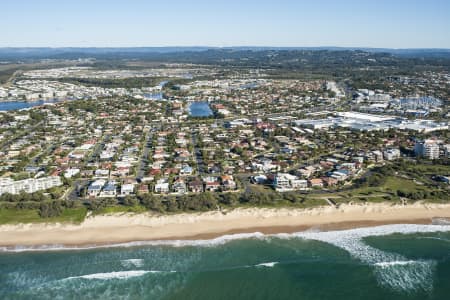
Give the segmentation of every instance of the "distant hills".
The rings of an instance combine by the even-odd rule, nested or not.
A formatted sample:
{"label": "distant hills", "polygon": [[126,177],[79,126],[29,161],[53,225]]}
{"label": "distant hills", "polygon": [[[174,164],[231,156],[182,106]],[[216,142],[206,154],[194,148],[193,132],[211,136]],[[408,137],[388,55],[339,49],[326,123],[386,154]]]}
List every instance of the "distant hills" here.
{"label": "distant hills", "polygon": [[378,48],[338,47],[245,47],[207,47],[200,46],[196,47],[97,47],[62,47],[58,48],[44,47],[31,47],[27,48],[17,47],[8,47],[0,48],[0,60],[23,59],[67,59],[93,57],[101,59],[116,58],[156,58],[163,55],[166,58],[172,54],[176,57],[183,53],[196,53],[197,55],[201,52],[217,52],[217,54],[235,52],[251,52],[284,51],[288,52],[303,51],[328,51],[332,52],[347,51],[361,51],[371,53],[383,53],[406,57],[419,58],[450,58],[450,49],[400,49]]}

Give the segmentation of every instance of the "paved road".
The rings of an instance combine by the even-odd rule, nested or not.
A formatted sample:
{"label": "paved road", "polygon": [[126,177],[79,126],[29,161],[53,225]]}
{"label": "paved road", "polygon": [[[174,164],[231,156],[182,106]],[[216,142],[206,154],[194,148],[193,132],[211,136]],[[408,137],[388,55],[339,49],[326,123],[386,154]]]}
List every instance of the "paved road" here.
{"label": "paved road", "polygon": [[149,129],[149,130],[146,135],[143,148],[142,154],[139,161],[138,166],[137,174],[136,175],[137,179],[141,180],[144,176],[145,174],[145,170],[148,163],[148,158],[150,150],[150,149],[152,145],[153,136],[152,129]]}
{"label": "paved road", "polygon": [[23,130],[22,130],[11,137],[8,137],[8,139],[0,145],[0,148],[4,150],[6,149],[6,147],[10,145],[17,140],[30,132],[34,129],[43,124],[43,121],[41,121],[36,124],[29,127]]}
{"label": "paved road", "polygon": [[35,165],[37,164],[39,156],[40,157],[44,157],[52,153],[57,147],[57,145],[53,144],[52,144],[45,149],[34,156],[30,159],[30,165],[34,166]]}
{"label": "paved road", "polygon": [[[78,166],[81,170],[85,169],[87,164],[94,161],[98,158],[100,153],[104,147],[106,142],[110,139],[110,135],[104,135],[100,140],[94,147],[93,149],[83,161]],[[86,186],[89,184],[89,180],[85,179],[78,179],[73,182],[71,187],[67,190],[63,197],[69,200],[75,200],[79,199],[78,189]]]}
{"label": "paved road", "polygon": [[194,145],[194,156],[196,160],[197,168],[197,172],[199,176],[203,176],[206,171],[206,170],[202,156],[202,154],[201,149],[197,147],[197,134],[194,132],[192,132],[191,136],[193,147]]}

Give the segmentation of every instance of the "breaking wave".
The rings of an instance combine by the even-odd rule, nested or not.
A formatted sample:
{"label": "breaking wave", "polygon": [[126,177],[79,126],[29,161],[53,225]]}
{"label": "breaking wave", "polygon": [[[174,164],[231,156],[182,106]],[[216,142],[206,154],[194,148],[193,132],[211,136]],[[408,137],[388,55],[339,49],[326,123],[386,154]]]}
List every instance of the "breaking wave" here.
{"label": "breaking wave", "polygon": [[142,267],[144,263],[144,260],[142,259],[127,259],[125,260],[121,260],[121,265],[124,267],[129,267],[127,268],[134,267]]}
{"label": "breaking wave", "polygon": [[[408,260],[399,254],[383,251],[367,245],[363,240],[365,237],[389,235],[394,233],[407,234],[418,233],[441,232],[450,231],[450,226],[438,225],[419,225],[408,224],[404,225],[390,225],[330,232],[318,232],[320,233],[309,232],[292,234],[297,237],[325,242],[345,250],[353,257],[363,262],[373,266],[376,277],[379,283],[396,290],[409,292],[419,290],[430,292],[433,286],[433,270],[436,264],[434,261],[416,261]],[[285,235],[278,235],[281,237],[288,237]]]}
{"label": "breaking wave", "polygon": [[[287,239],[296,238],[321,241],[335,246],[345,250],[353,257],[364,263],[372,266],[377,279],[380,284],[395,290],[408,291],[420,290],[431,291],[433,286],[433,273],[436,263],[430,260],[411,261],[399,254],[383,251],[368,245],[364,241],[364,237],[375,236],[381,236],[393,234],[403,234],[445,232],[450,231],[450,225],[423,225],[405,224],[387,225],[338,231],[330,231],[324,232],[310,231],[286,234],[265,235],[259,232],[228,235],[208,240],[176,240],[142,241],[118,244],[104,245],[95,245],[79,247],[65,247],[61,245],[56,245],[37,247],[0,248],[0,250],[11,252],[36,251],[49,251],[74,250],[102,248],[148,246],[195,247],[208,247],[222,245],[236,240],[251,239],[257,239],[261,240],[275,238]],[[103,273],[79,276],[78,278],[93,279],[125,278],[135,276],[141,276],[152,271],[125,271],[119,272]],[[139,259],[128,259],[120,262],[125,267],[131,268],[143,266],[143,261]],[[269,262],[255,265],[261,267],[273,267],[277,262]]]}
{"label": "breaking wave", "polygon": [[261,263],[254,266],[256,267],[273,267],[277,264],[279,263],[277,262],[269,262],[265,263]]}
{"label": "breaking wave", "polygon": [[[381,250],[367,244],[364,239],[371,236],[383,236],[393,234],[403,234],[445,232],[450,232],[450,225],[409,225],[391,225],[336,231],[321,232],[313,231],[284,234],[265,235],[259,232],[242,234],[226,235],[211,240],[184,240],[140,241],[128,243],[109,245],[94,245],[78,247],[65,247],[61,245],[55,245],[27,248],[28,247],[3,248],[3,251],[17,252],[30,251],[52,251],[123,247],[150,246],[191,247],[211,247],[223,245],[232,241],[249,239],[273,241],[277,239],[299,239],[320,241],[337,247],[346,251],[354,258],[358,260],[372,271],[379,285],[397,292],[408,293],[419,291],[431,292],[433,288],[433,278],[437,263],[432,260],[412,260],[399,254]],[[124,256],[114,259],[114,272],[94,273],[90,271],[84,271],[80,276],[67,277],[73,275],[78,275],[78,272],[67,273],[48,284],[55,284],[54,289],[76,286],[108,285],[107,280],[122,280],[121,282],[127,284],[126,279],[144,276],[145,281],[152,280],[159,282],[159,276],[176,272],[170,282],[180,283],[185,282],[187,274],[195,263],[188,268],[177,264],[171,264],[167,266],[153,264],[146,270],[139,270],[151,262],[152,258],[140,259],[144,254],[140,252],[130,257]],[[279,258],[264,258],[251,264],[234,266],[228,269],[253,268],[258,268],[263,272],[269,272],[278,270],[275,266],[285,263]],[[42,278],[28,275],[23,272],[11,279],[19,289],[23,286],[42,287],[46,285]],[[194,251],[197,259],[202,259],[198,251]],[[121,271],[115,269],[121,266],[125,269]],[[151,272],[161,274],[152,276]],[[166,249],[158,249],[163,253]],[[170,271],[156,271],[151,269],[162,270]],[[221,267],[213,264],[214,268]],[[25,282],[18,285],[21,280]],[[429,238],[423,236],[417,238]],[[82,274],[86,272],[94,274]],[[292,243],[294,248],[296,243]]]}
{"label": "breaking wave", "polygon": [[115,272],[99,273],[90,274],[78,276],[68,277],[62,280],[82,279],[95,280],[99,280],[122,279],[126,279],[135,277],[139,277],[149,273],[171,273],[174,271],[168,272],[163,271],[141,270],[132,270],[128,271],[119,271]]}
{"label": "breaking wave", "polygon": [[383,268],[387,268],[393,266],[403,266],[412,264],[416,263],[416,261],[410,260],[408,261],[401,261],[383,262],[376,263],[373,265]]}
{"label": "breaking wave", "polygon": [[252,239],[264,239],[271,236],[258,232],[248,233],[225,235],[213,239],[205,240],[163,240],[141,241],[137,241],[124,243],[97,245],[76,246],[54,245],[28,246],[0,247],[0,252],[26,252],[39,251],[37,252],[46,251],[62,251],[85,250],[108,248],[123,248],[145,246],[161,246],[184,247],[198,247],[219,246],[235,240]]}
{"label": "breaking wave", "polygon": [[379,281],[390,288],[397,290],[402,290],[410,292],[417,290],[421,290],[429,292],[433,289],[433,273],[436,263],[435,261],[422,261],[393,262],[375,263],[375,273]]}

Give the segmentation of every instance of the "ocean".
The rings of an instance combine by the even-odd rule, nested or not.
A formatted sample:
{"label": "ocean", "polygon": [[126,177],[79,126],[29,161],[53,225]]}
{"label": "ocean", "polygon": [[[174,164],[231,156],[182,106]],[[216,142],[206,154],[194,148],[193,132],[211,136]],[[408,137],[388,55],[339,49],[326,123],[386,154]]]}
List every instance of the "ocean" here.
{"label": "ocean", "polygon": [[377,227],[325,232],[312,231],[289,234],[264,235],[260,233],[229,235],[210,240],[137,242],[105,247],[86,247],[82,249],[71,249],[54,246],[37,249],[20,248],[4,249],[0,254],[0,299],[234,299],[446,299],[450,299],[450,225],[386,225]]}

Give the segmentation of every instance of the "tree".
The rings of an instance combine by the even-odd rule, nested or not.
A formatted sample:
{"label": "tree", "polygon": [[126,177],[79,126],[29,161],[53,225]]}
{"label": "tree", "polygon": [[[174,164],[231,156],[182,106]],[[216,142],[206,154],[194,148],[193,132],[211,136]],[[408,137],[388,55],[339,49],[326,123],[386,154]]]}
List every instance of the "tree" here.
{"label": "tree", "polygon": [[39,209],[39,213],[40,217],[45,218],[55,217],[61,215],[63,209],[60,202],[56,201],[51,201],[53,202],[42,202]]}
{"label": "tree", "polygon": [[227,205],[233,206],[238,204],[239,202],[239,196],[235,193],[224,193],[220,199],[220,203]]}
{"label": "tree", "polygon": [[123,200],[123,204],[126,206],[135,206],[139,204],[138,200],[134,197],[130,196],[126,196]]}
{"label": "tree", "polygon": [[179,211],[179,207],[178,203],[174,197],[169,197],[165,203],[167,208],[167,211],[170,212],[175,212]]}
{"label": "tree", "polygon": [[159,212],[163,212],[164,211],[164,207],[162,204],[161,198],[160,197],[156,197],[150,194],[144,194],[139,196],[139,200],[141,204],[142,205],[148,209]]}

